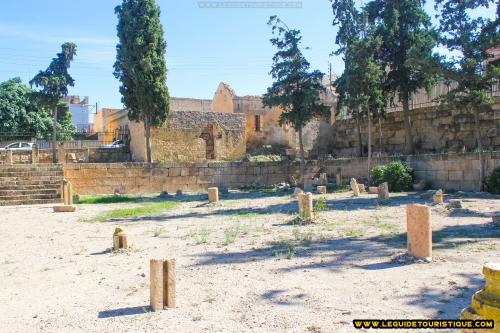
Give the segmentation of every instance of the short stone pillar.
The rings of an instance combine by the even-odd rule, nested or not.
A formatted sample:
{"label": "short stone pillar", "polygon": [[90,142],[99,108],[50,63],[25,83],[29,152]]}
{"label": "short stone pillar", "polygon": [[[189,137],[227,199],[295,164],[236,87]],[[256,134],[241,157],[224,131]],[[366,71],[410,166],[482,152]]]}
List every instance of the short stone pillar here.
{"label": "short stone pillar", "polygon": [[317,192],[321,194],[326,194],[327,192],[327,187],[325,186],[318,186],[317,188]]}
{"label": "short stone pillar", "polygon": [[324,185],[324,186],[328,185],[328,183],[327,174],[325,173],[321,173],[319,178],[319,182],[318,185]]}
{"label": "short stone pillar", "polygon": [[121,249],[126,249],[128,248],[127,237],[123,229],[119,228],[115,228],[115,230],[113,234],[113,246],[114,252],[117,252]]}
{"label": "short stone pillar", "polygon": [[217,203],[219,200],[219,195],[218,188],[216,187],[210,187],[212,188],[208,188],[208,198],[210,203]]}
{"label": "short stone pillar", "polygon": [[357,182],[356,179],[352,178],[351,177],[350,184],[351,188],[353,192],[353,196],[358,197],[360,193],[359,192],[359,187]]}
{"label": "short stone pillar", "polygon": [[312,193],[308,192],[299,194],[298,195],[299,215],[302,220],[308,222],[312,221],[313,215],[313,206]]}
{"label": "short stone pillar", "polygon": [[297,197],[299,196],[297,195],[304,193],[304,192],[301,188],[297,187],[294,190],[293,195],[292,193],[292,197],[296,198]]}
{"label": "short stone pillar", "polygon": [[59,163],[64,164],[66,163],[66,152],[63,141],[62,143],[61,141],[57,150],[57,159]]}
{"label": "short stone pillar", "polygon": [[378,194],[378,187],[369,187],[368,192],[370,194]]}
{"label": "short stone pillar", "polygon": [[6,157],[6,164],[13,164],[13,154],[11,150],[7,150]]}
{"label": "short stone pillar", "polygon": [[342,173],[340,169],[337,169],[337,173],[335,175],[335,181],[337,184],[337,186],[342,186]]}
{"label": "short stone pillar", "polygon": [[444,203],[443,192],[441,189],[437,191],[436,192],[433,197],[434,204],[442,204]]}
{"label": "short stone pillar", "polygon": [[168,308],[175,308],[176,304],[176,290],[175,267],[175,259],[150,259],[150,304],[152,311],[159,311]]}
{"label": "short stone pillar", "polygon": [[360,193],[366,193],[366,189],[364,184],[358,184],[358,188]]}
{"label": "short stone pillar", "polygon": [[38,159],[39,153],[38,149],[35,144],[32,148],[31,153],[31,162],[32,164],[36,164],[38,163]]}
{"label": "short stone pillar", "polygon": [[430,207],[423,205],[416,204],[406,206],[407,228],[407,249],[409,254],[418,259],[432,260],[432,231]]}
{"label": "short stone pillar", "polygon": [[63,180],[62,186],[61,189],[61,196],[63,200],[64,204],[59,206],[53,206],[54,213],[55,212],[73,212],[77,209],[75,208],[77,207],[73,206],[72,186],[71,182],[67,181],[68,180]]}
{"label": "short stone pillar", "polygon": [[83,154],[83,162],[85,163],[89,163],[90,161],[90,148],[86,147],[88,148],[84,149]]}
{"label": "short stone pillar", "polygon": [[500,262],[492,262],[484,264],[483,268],[483,274],[485,278],[485,287],[473,295],[471,302],[471,307],[462,310],[460,319],[465,320],[495,320],[495,330],[490,330],[478,329],[476,330],[472,329],[462,330],[461,333],[481,333],[479,332],[489,333],[498,332],[497,329],[500,325]]}
{"label": "short stone pillar", "polygon": [[387,182],[384,182],[378,186],[378,199],[383,200],[389,199],[390,197],[389,191],[389,187]]}

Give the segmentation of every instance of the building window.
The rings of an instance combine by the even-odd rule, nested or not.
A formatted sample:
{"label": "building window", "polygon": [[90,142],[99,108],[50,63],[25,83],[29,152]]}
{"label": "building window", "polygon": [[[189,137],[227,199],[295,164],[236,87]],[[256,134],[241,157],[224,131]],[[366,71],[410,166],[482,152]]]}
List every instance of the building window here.
{"label": "building window", "polygon": [[256,132],[260,132],[261,130],[261,116],[257,115],[255,115],[255,130]]}

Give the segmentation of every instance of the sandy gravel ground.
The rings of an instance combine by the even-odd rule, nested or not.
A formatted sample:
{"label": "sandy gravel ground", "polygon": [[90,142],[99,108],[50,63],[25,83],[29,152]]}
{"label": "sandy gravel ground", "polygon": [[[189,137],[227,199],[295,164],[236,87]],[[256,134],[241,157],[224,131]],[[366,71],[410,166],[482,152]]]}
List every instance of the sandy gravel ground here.
{"label": "sandy gravel ground", "polygon": [[[161,216],[109,222],[88,222],[91,218],[106,211],[136,205],[124,204],[79,205],[76,213],[53,214],[51,206],[0,207],[0,332],[353,332],[353,318],[442,318],[458,318],[460,311],[469,304],[471,295],[482,286],[482,263],[500,260],[500,227],[491,223],[491,214],[500,211],[500,198],[469,195],[463,197],[463,209],[449,210],[439,205],[432,208],[435,260],[431,263],[394,262],[390,259],[405,249],[405,205],[409,203],[431,203],[413,194],[394,195],[390,201],[379,204],[374,195],[351,198],[349,193],[315,195],[315,200],[326,196],[327,210],[319,213],[319,223],[302,227],[291,225],[298,207],[289,193],[229,193],[216,205],[207,204],[204,196],[186,196],[167,200],[182,200],[176,208],[167,211]],[[155,313],[149,311],[149,262],[150,258],[175,258],[177,262],[177,308]],[[128,235],[130,251],[116,255],[106,251],[112,244],[112,234],[116,226],[123,227]]]}

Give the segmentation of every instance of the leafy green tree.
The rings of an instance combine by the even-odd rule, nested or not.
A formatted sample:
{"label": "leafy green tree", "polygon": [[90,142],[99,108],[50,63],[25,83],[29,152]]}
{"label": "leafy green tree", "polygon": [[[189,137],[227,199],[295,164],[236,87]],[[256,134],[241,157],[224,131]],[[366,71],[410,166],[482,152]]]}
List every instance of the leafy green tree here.
{"label": "leafy green tree", "polygon": [[480,163],[480,174],[481,188],[483,187],[484,171],[484,162],[482,156],[483,149],[479,123],[479,114],[481,109],[490,109],[490,105],[495,102],[490,93],[493,84],[500,79],[500,65],[498,60],[494,62],[488,60],[492,56],[487,49],[500,46],[500,2],[497,2],[496,15],[495,19],[487,19],[482,17],[474,18],[470,14],[480,7],[487,7],[494,6],[495,0],[436,0],[435,7],[440,13],[440,30],[443,35],[442,42],[450,51],[455,51],[455,55],[444,62],[444,76],[455,84],[449,92],[445,99],[451,106],[470,111],[474,116],[474,132]]}
{"label": "leafy green tree", "polygon": [[352,70],[352,47],[350,47],[356,40],[360,38],[362,17],[360,13],[356,8],[354,0],[330,0],[332,4],[333,16],[333,25],[339,28],[335,40],[338,47],[334,54],[343,56],[345,67],[343,74],[334,82],[338,96],[337,103],[337,113],[345,109],[355,119],[358,138],[359,157],[363,157],[363,147],[360,118],[361,118],[361,108],[357,90],[355,86],[354,72]]}
{"label": "leafy green tree", "polygon": [[272,26],[272,33],[278,35],[269,41],[279,50],[274,56],[272,68],[270,73],[274,80],[272,86],[267,89],[267,93],[263,97],[263,104],[268,107],[280,107],[283,111],[279,120],[281,125],[288,123],[298,132],[300,149],[300,168],[302,181],[305,181],[305,162],[303,140],[303,127],[315,117],[328,116],[329,108],[320,102],[320,95],[325,89],[321,82],[323,75],[319,70],[309,71],[310,65],[299,48],[302,38],[299,30],[289,29],[287,25],[276,16],[271,16],[268,25]]}
{"label": "leafy green tree", "polygon": [[[0,132],[2,136],[9,137],[9,134],[15,134],[25,136],[33,136],[39,138],[45,137],[50,132],[52,128],[50,111],[37,103],[32,97],[33,92],[30,88],[23,84],[19,78],[14,78],[0,83]],[[11,139],[15,139],[14,135]]]}
{"label": "leafy green tree", "polygon": [[368,148],[367,163],[367,170],[368,178],[370,181],[370,176],[372,152],[372,125],[373,119],[381,116],[386,103],[386,96],[383,90],[384,76],[384,72],[377,58],[379,49],[381,44],[380,38],[373,35],[367,35],[362,38],[355,41],[349,46],[350,52],[350,68],[348,70],[352,84],[352,89],[355,91],[353,97],[361,108],[363,115],[366,115],[367,121],[367,144]]}
{"label": "leafy green tree", "polygon": [[382,43],[382,38],[376,34],[376,27],[368,24],[365,10],[361,13],[356,9],[353,1],[337,0],[332,0],[332,7],[334,14],[334,25],[340,26],[335,40],[339,47],[336,54],[342,54],[346,65],[344,72],[336,84],[339,95],[339,109],[346,105],[347,109],[356,118],[360,147],[360,155],[363,155],[360,124],[361,116],[366,115],[368,124],[367,133],[368,158],[367,162],[368,166],[367,170],[368,178],[370,179],[372,148],[372,120],[382,115],[386,100],[386,95],[383,90],[384,78],[383,62],[380,58],[380,51]]}
{"label": "leafy green tree", "polygon": [[405,153],[410,154],[414,153],[414,145],[409,105],[411,95],[420,89],[425,88],[428,92],[436,82],[438,70],[438,58],[432,51],[437,44],[437,33],[431,26],[431,21],[423,7],[425,0],[373,0],[365,6],[371,23],[377,26],[377,33],[382,39],[381,54],[387,73],[385,84],[385,90],[398,95],[403,107],[405,134]]}
{"label": "leafy green tree", "polygon": [[128,109],[128,118],[135,121],[143,121],[146,139],[147,162],[152,163],[151,148],[151,128],[161,126],[166,120],[170,111],[170,99],[168,89],[166,85],[166,65],[165,60],[166,44],[162,26],[160,22],[160,10],[153,0],[124,0],[122,5],[116,7],[115,12],[118,17],[117,33],[120,41],[117,47],[117,55],[114,67],[114,74],[121,82],[120,91],[122,95],[122,101]]}
{"label": "leafy green tree", "polygon": [[[57,163],[56,145],[57,141],[58,117],[58,111],[61,107],[60,104],[62,99],[68,95],[68,86],[74,86],[74,80],[68,72],[71,62],[76,54],[76,44],[68,42],[62,45],[62,50],[52,61],[49,66],[45,71],[41,71],[30,81],[30,85],[40,89],[36,93],[37,98],[42,105],[46,105],[49,109],[53,110],[52,156],[53,163]],[[67,124],[67,117],[63,118]]]}

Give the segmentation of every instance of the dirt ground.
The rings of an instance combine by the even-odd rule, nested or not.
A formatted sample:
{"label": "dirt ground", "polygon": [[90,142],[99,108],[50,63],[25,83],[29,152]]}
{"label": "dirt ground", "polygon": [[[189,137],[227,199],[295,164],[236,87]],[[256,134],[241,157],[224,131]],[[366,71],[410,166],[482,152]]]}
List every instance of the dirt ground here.
{"label": "dirt ground", "polygon": [[[79,205],[76,213],[53,213],[50,206],[0,207],[0,331],[5,332],[353,332],[352,320],[356,318],[391,319],[457,319],[462,308],[469,306],[471,295],[483,285],[481,270],[484,262],[500,260],[500,226],[491,224],[491,214],[500,211],[500,197],[462,193],[463,209],[448,210],[443,206],[432,206],[434,257],[433,263],[403,262],[392,260],[406,248],[405,205],[412,203],[431,203],[431,199],[422,199],[416,194],[392,194],[390,201],[378,202],[374,195],[365,194],[353,199],[349,193],[315,195],[313,199],[323,207],[316,224],[302,226],[292,225],[298,206],[289,193],[255,192],[236,192],[223,195],[219,204],[207,204],[206,196],[188,195],[160,200],[176,200],[178,205],[159,216],[92,223],[93,217],[113,209],[138,206],[131,203],[87,205]],[[177,308],[154,313],[149,310],[149,262],[150,258],[175,258],[177,267]],[[117,255],[110,252],[113,231],[117,225],[125,229],[131,249]]]}

